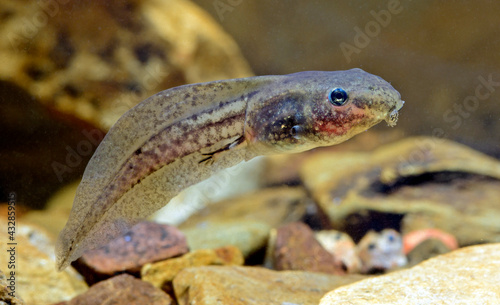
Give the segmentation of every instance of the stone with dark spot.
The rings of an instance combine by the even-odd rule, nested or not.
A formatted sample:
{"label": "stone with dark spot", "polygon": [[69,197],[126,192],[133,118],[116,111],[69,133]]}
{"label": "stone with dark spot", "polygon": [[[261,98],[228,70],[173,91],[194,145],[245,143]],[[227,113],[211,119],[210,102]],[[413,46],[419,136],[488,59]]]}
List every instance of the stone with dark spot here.
{"label": "stone with dark spot", "polygon": [[313,231],[309,227],[304,224],[299,222],[295,222],[278,228],[274,247],[273,258],[275,270],[300,270],[336,274],[346,274],[340,261],[335,259],[333,255],[323,248],[319,242],[315,239]]}
{"label": "stone with dark spot", "polygon": [[76,297],[69,301],[58,303],[58,305],[92,305],[96,304],[107,305],[119,305],[123,304],[132,305],[146,304],[153,305],[167,305],[174,304],[173,300],[168,294],[148,283],[127,274],[122,274],[101,282],[93,286],[86,292]]}
{"label": "stone with dark spot", "polygon": [[114,240],[107,245],[99,249],[88,251],[78,260],[74,264],[75,268],[85,277],[87,283],[92,284],[110,277],[116,274],[125,272],[138,275],[142,265],[182,255],[188,252],[188,248],[186,240],[183,234],[173,226],[149,222],[141,222],[132,228],[130,232]]}

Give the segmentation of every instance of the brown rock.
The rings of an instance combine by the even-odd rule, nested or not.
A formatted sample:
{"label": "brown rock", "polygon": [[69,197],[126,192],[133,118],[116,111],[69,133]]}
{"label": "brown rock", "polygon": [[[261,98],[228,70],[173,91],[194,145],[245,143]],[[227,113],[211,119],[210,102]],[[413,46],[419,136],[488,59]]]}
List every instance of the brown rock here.
{"label": "brown rock", "polygon": [[328,291],[337,287],[357,281],[365,277],[357,275],[340,276],[299,271],[283,271],[279,272],[257,267],[219,266],[207,266],[205,267],[187,268],[177,275],[174,281],[175,292],[179,305],[186,305],[190,304],[205,305],[227,304],[236,305],[285,305],[289,304],[316,305],[321,297]]}
{"label": "brown rock", "polygon": [[110,277],[117,273],[124,272],[135,274],[139,273],[140,269],[144,264],[158,261],[181,255],[189,251],[184,235],[173,226],[149,222],[141,222],[132,228],[130,232],[114,240],[107,245],[99,249],[88,251],[74,264],[75,268],[85,277],[87,282],[91,284]]}
{"label": "brown rock", "polygon": [[237,247],[231,246],[215,249],[205,249],[193,251],[182,256],[151,264],[144,265],[141,271],[141,276],[142,280],[146,281],[163,290],[169,292],[173,291],[171,286],[173,280],[178,273],[184,269],[190,267],[194,267],[210,265],[243,265],[244,261],[244,258],[241,252]]}
{"label": "brown rock", "polygon": [[322,298],[320,305],[347,304],[490,304],[500,304],[500,254],[500,244],[490,244],[463,248],[428,260],[412,268],[395,272],[385,275],[366,279],[353,284],[335,289]]}
{"label": "brown rock", "polygon": [[345,270],[340,259],[335,259],[331,253],[324,249],[316,239],[312,230],[306,224],[295,222],[278,228],[273,256],[275,270],[299,270],[337,274],[344,274]]}
{"label": "brown rock", "polygon": [[372,153],[338,153],[318,154],[306,162],[302,170],[302,178],[315,199],[329,217],[334,228],[348,233],[356,242],[370,229],[379,230],[385,227],[400,228],[403,234],[417,229],[437,228],[447,232],[453,232],[461,246],[479,243],[500,241],[500,213],[498,202],[500,195],[500,162],[492,158],[457,143],[442,139],[422,137],[406,139],[381,147]]}
{"label": "brown rock", "polygon": [[86,292],[76,297],[69,301],[59,304],[62,305],[93,305],[97,304],[106,305],[142,305],[146,304],[151,305],[168,305],[175,304],[170,296],[164,292],[148,283],[135,278],[127,274],[122,274],[101,282],[94,285]]}
{"label": "brown rock", "polygon": [[[0,269],[0,304],[20,305],[24,305],[25,304],[23,300],[17,295],[15,282],[11,283],[9,279],[12,275],[10,274],[10,270],[6,272],[8,276],[6,276]],[[15,275],[14,273],[14,277],[15,279]]]}

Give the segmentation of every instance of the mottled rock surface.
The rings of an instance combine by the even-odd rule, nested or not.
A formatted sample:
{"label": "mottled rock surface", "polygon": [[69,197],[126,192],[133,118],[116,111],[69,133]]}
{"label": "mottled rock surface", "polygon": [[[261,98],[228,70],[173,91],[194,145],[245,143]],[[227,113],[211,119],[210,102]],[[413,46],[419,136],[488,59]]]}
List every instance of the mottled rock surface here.
{"label": "mottled rock surface", "polygon": [[370,231],[361,239],[356,248],[357,253],[362,263],[361,272],[365,273],[369,273],[373,271],[382,271],[394,269],[405,266],[408,262],[403,250],[403,244],[401,235],[396,231],[392,229],[385,229],[380,232]]}
{"label": "mottled rock surface", "polygon": [[316,305],[322,296],[331,289],[357,281],[364,277],[357,275],[340,276],[297,271],[283,271],[279,272],[257,267],[208,266],[184,269],[174,280],[174,288],[179,305],[197,304],[202,305],[228,304],[237,305],[285,305],[289,304]]}
{"label": "mottled rock surface", "polygon": [[91,287],[87,292],[76,297],[69,301],[57,305],[93,305],[97,304],[106,305],[141,305],[145,304],[158,305],[170,305],[175,304],[170,296],[164,292],[148,283],[135,278],[127,274],[122,274],[96,284]]}
{"label": "mottled rock surface", "polygon": [[239,249],[233,246],[222,247],[224,248],[212,249],[207,249],[197,250],[186,254],[180,257],[145,265],[141,270],[141,279],[150,283],[157,287],[169,292],[172,291],[171,282],[179,272],[188,267],[195,267],[211,265],[243,265],[245,259]]}
{"label": "mottled rock surface", "polygon": [[306,225],[299,222],[295,222],[281,227],[277,229],[275,245],[272,253],[274,268],[278,270],[299,270],[315,272],[321,272],[335,274],[344,274],[346,269],[341,260],[334,257],[331,253],[324,249],[316,239],[312,230]]}
{"label": "mottled rock surface", "polygon": [[0,304],[5,305],[3,304],[16,305],[25,305],[24,301],[19,297],[17,293],[12,291],[13,286],[15,291],[15,284],[11,285],[9,278],[11,277],[10,272],[11,270],[5,269],[8,271],[6,271],[8,276],[6,276],[0,269]]}
{"label": "mottled rock surface", "polygon": [[302,169],[302,178],[317,202],[329,217],[335,229],[347,232],[357,241],[370,229],[380,230],[386,227],[397,229],[403,233],[419,229],[436,228],[453,233],[461,246],[480,243],[500,241],[500,206],[497,199],[500,195],[500,162],[492,158],[457,143],[437,138],[414,137],[383,146],[371,153],[351,152],[319,154],[307,161]]}
{"label": "mottled rock surface", "polygon": [[409,269],[395,272],[385,275],[363,280],[356,283],[335,289],[322,298],[320,305],[349,304],[476,304],[500,304],[500,251],[500,244],[491,244],[463,248],[431,259]]}
{"label": "mottled rock surface", "polygon": [[144,264],[158,261],[181,255],[188,252],[188,247],[184,236],[176,227],[150,222],[141,222],[133,227],[127,234],[117,238],[104,247],[86,252],[83,255],[74,265],[81,274],[83,274],[87,282],[91,284],[122,272],[139,273],[140,269]]}
{"label": "mottled rock surface", "polygon": [[[50,238],[43,233],[43,231],[36,227],[23,224],[17,221],[17,233],[15,236],[15,265],[16,291],[21,298],[28,304],[33,305],[39,305],[52,304],[59,301],[69,299],[87,290],[87,286],[81,276],[75,272],[74,268],[68,268],[61,272],[57,272],[53,250],[54,246]],[[4,243],[9,237],[6,233],[7,224],[0,220],[0,249],[4,254],[11,246]],[[0,255],[0,266],[7,266],[10,255]]]}

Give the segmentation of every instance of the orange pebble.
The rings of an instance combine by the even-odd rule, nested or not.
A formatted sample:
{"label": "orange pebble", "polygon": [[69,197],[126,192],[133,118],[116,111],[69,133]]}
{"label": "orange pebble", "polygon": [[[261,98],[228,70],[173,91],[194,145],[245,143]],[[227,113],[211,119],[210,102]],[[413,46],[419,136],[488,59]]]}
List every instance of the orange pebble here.
{"label": "orange pebble", "polygon": [[433,238],[437,239],[441,241],[451,250],[458,249],[458,242],[454,236],[441,230],[433,228],[428,229],[416,230],[404,235],[403,239],[403,243],[404,253],[407,254],[413,250],[417,245],[428,239]]}

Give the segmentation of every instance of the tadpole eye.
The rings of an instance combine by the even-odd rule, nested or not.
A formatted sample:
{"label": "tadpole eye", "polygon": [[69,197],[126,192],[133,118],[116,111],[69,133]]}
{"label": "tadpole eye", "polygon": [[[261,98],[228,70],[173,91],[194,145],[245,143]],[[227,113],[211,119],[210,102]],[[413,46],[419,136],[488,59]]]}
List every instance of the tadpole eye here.
{"label": "tadpole eye", "polygon": [[329,102],[333,104],[335,106],[340,106],[344,105],[347,101],[348,99],[348,95],[346,91],[344,89],[340,88],[334,88],[329,94],[328,96]]}
{"label": "tadpole eye", "polygon": [[302,131],[302,127],[298,125],[294,125],[290,130],[290,133],[293,138],[298,139],[300,138]]}

